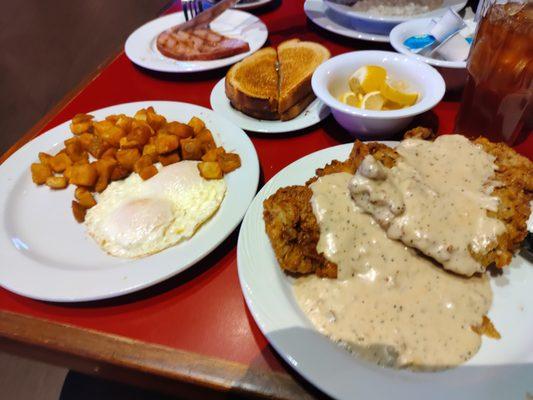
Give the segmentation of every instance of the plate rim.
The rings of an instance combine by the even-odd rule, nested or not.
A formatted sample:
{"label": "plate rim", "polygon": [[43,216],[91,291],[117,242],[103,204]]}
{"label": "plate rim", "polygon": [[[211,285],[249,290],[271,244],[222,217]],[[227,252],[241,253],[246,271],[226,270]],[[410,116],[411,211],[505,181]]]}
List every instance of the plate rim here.
{"label": "plate rim", "polygon": [[[236,9],[228,9],[217,18],[221,18],[226,12],[244,14],[254,19],[254,23],[259,23],[264,30],[264,35],[258,42],[257,49],[253,50],[233,56],[215,60],[205,61],[196,61],[205,64],[192,68],[180,68],[179,64],[173,63],[154,65],[148,61],[148,63],[136,57],[134,47],[136,42],[138,41],[137,36],[142,35],[144,31],[157,23],[160,23],[178,15],[182,15],[182,11],[177,11],[173,13],[167,14],[151,20],[132,31],[124,43],[124,52],[130,61],[136,65],[146,69],[158,72],[182,74],[202,72],[224,68],[237,62],[259,50],[266,43],[269,33],[268,28],[264,22],[258,17],[244,10]],[[162,55],[160,57],[169,58]],[[154,39],[152,38],[150,44]],[[172,59],[168,60],[177,61]]]}
{"label": "plate rim", "polygon": [[[317,98],[298,116],[292,120],[286,121],[275,121],[261,120],[246,116],[241,117],[241,112],[233,109],[230,104],[229,100],[225,94],[224,83],[225,85],[225,76],[214,85],[210,95],[210,104],[212,109],[216,112],[224,115],[236,125],[246,131],[273,135],[293,132],[308,128],[317,124],[327,118],[331,113],[331,109],[323,102]],[[245,117],[252,119],[257,126],[243,126],[240,119]],[[311,107],[320,107],[317,113],[309,117],[302,115]],[[302,123],[292,128],[285,128],[294,124],[299,121]],[[323,113],[322,117],[319,116]]]}
{"label": "plate rim", "polygon": [[[239,193],[242,209],[226,208],[226,227],[221,229],[214,225],[208,227],[211,239],[206,247],[193,246],[199,250],[185,250],[193,255],[187,256],[190,260],[181,265],[171,262],[176,256],[177,245],[150,256],[138,259],[116,259],[118,265],[110,268],[119,270],[119,275],[139,273],[124,284],[116,277],[115,282],[110,286],[77,295],[59,294],[51,288],[32,294],[32,285],[27,283],[16,283],[20,278],[15,277],[15,282],[11,279],[4,279],[11,272],[5,262],[0,268],[0,286],[11,292],[33,299],[63,303],[94,301],[121,296],[147,288],[170,278],[192,267],[210,254],[235,231],[241,222],[249,205],[256,194],[260,175],[260,167],[257,153],[249,136],[232,122],[208,108],[190,103],[162,100],[150,100],[117,104],[90,111],[89,113],[106,115],[120,112],[125,109],[135,110],[152,106],[159,112],[158,108],[185,108],[181,112],[202,113],[212,120],[213,127],[222,122],[226,126],[225,131],[232,131],[224,136],[233,138],[239,133],[238,141],[246,152],[240,156],[249,161],[246,170],[242,169],[238,181],[247,180],[247,188]],[[58,143],[71,136],[68,129],[70,119],[53,127],[25,144],[6,159],[0,166],[0,182],[7,190],[0,194],[0,204],[6,206],[9,202],[12,191],[26,174],[29,179],[29,166],[39,151],[47,151],[41,146],[48,146],[52,141]],[[2,223],[0,248],[11,266],[19,260],[26,273],[47,264],[27,257],[14,247],[8,231],[6,207],[3,207],[0,216]],[[66,276],[64,283],[72,279],[79,280],[80,270],[75,268],[61,272],[54,271],[54,275]],[[128,264],[139,260],[141,264],[131,268],[144,268],[148,262],[153,266],[146,278],[146,271],[127,271]],[[92,280],[100,278],[101,271],[92,269],[88,272]],[[228,201],[228,193],[232,184],[227,182],[227,191],[221,207]],[[85,240],[88,236],[84,229],[83,235],[78,239]],[[220,209],[207,223],[214,220],[219,215]],[[163,254],[157,261],[151,258]],[[158,263],[163,266],[161,270],[157,270]],[[168,117],[168,110],[161,113]],[[225,140],[218,133],[219,140]],[[121,272],[125,265],[127,270]],[[196,234],[188,242],[195,239]]]}
{"label": "plate rim", "polygon": [[[381,43],[390,43],[389,35],[384,35],[360,31],[350,28],[345,27],[332,20],[325,14],[326,6],[322,0],[305,0],[304,5],[304,11],[308,19],[316,25],[323,29],[335,34],[345,37],[360,40]],[[309,14],[312,12],[321,12],[326,20],[334,24],[341,26],[343,30],[333,29],[326,24],[317,21],[319,18],[314,18]],[[310,8],[316,5],[320,10]]]}

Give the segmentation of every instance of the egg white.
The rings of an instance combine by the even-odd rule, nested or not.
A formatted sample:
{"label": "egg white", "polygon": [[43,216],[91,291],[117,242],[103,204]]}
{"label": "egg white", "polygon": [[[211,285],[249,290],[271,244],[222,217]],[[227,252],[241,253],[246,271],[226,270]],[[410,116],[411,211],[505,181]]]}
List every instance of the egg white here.
{"label": "egg white", "polygon": [[217,211],[225,195],[226,185],[224,179],[216,180],[206,180],[200,176],[197,166],[198,161],[183,161],[163,167],[158,165],[159,173],[144,182],[138,174],[134,173],[124,180],[111,183],[97,198],[97,204],[87,211],[85,222],[88,233],[104,251],[114,256],[128,258],[143,257],[163,250],[193,236],[197,229]]}

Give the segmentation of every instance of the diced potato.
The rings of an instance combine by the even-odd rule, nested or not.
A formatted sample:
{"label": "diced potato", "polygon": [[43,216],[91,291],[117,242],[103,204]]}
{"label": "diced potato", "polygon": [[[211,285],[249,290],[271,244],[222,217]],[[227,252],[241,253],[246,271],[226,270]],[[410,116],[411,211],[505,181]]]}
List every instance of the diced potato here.
{"label": "diced potato", "polygon": [[239,155],[234,153],[224,153],[218,155],[218,159],[217,160],[221,167],[222,171],[226,174],[233,171],[241,166],[241,160]]}
{"label": "diced potato", "polygon": [[169,134],[177,136],[181,139],[183,139],[191,137],[194,135],[194,131],[191,127],[186,124],[185,124],[178,122],[170,122],[165,125],[163,129],[169,133]]}
{"label": "diced potato", "polygon": [[83,122],[90,121],[95,117],[91,115],[83,113],[77,113],[72,119],[72,123],[79,123]]}
{"label": "diced potato", "polygon": [[105,120],[108,121],[112,122],[113,125],[115,125],[118,120],[120,117],[121,116],[116,114],[112,114],[105,117]]}
{"label": "diced potato", "polygon": [[51,176],[46,179],[46,185],[51,188],[54,189],[63,189],[67,187],[68,183],[67,179],[63,176]]}
{"label": "diced potato", "polygon": [[88,160],[88,154],[83,148],[80,141],[75,137],[65,141],[65,152],[73,162],[77,162],[83,160]]}
{"label": "diced potato", "polygon": [[129,176],[131,172],[131,171],[120,165],[118,165],[112,170],[111,175],[111,181],[114,181],[123,179]]}
{"label": "diced potato", "polygon": [[143,180],[146,180],[157,174],[158,172],[157,168],[153,165],[150,165],[145,167],[140,170],[139,174]]}
{"label": "diced potato", "polygon": [[202,160],[204,161],[208,161],[215,162],[218,160],[218,156],[225,153],[225,149],[222,147],[218,147],[208,151],[202,156]]}
{"label": "diced potato", "polygon": [[73,200],[71,204],[72,211],[75,218],[78,223],[83,223],[85,219],[86,213],[86,209],[77,202]]}
{"label": "diced potato", "polygon": [[86,132],[92,132],[93,126],[92,120],[94,116],[86,114],[78,114],[74,116],[70,125],[70,129],[73,134],[78,135],[82,134]]}
{"label": "diced potato", "polygon": [[164,116],[160,115],[157,114],[152,106],[151,106],[146,109],[147,115],[147,121],[150,126],[156,131],[160,128],[166,123],[166,119]]}
{"label": "diced potato", "polygon": [[72,170],[72,166],[68,166],[63,172],[63,176],[69,180],[70,180],[71,170]]}
{"label": "diced potato", "polygon": [[111,179],[112,173],[118,163],[115,159],[111,158],[103,158],[93,163],[96,169],[98,174],[98,178],[94,186],[94,190],[99,193],[106,189]]}
{"label": "diced potato", "polygon": [[145,109],[139,109],[134,116],[135,121],[136,120],[140,120],[145,121],[147,120],[147,110]]}
{"label": "diced potato", "polygon": [[160,163],[164,166],[172,164],[180,161],[180,157],[177,151],[163,155],[159,155],[158,159]]}
{"label": "diced potato", "polygon": [[112,126],[111,128],[106,130],[101,133],[101,137],[103,141],[114,147],[119,147],[120,143],[120,139],[125,136],[126,136],[126,132],[121,128],[117,126]]}
{"label": "diced potato", "polygon": [[75,191],[75,197],[78,201],[81,206],[87,209],[88,209],[96,205],[96,202],[93,196],[90,191],[89,192],[86,188],[80,187],[78,187]]}
{"label": "diced potato", "polygon": [[152,156],[153,160],[157,155],[157,149],[155,144],[146,144],[143,148],[143,155],[148,155]]}
{"label": "diced potato", "polygon": [[115,159],[116,155],[117,149],[113,147],[110,147],[102,153],[100,158],[103,159]]}
{"label": "diced potato", "polygon": [[92,140],[87,150],[92,156],[96,158],[100,158],[105,151],[110,148],[110,145],[104,142],[99,136],[93,135],[93,136]]}
{"label": "diced potato", "polygon": [[96,136],[90,133],[84,133],[76,137],[79,141],[83,150],[88,151],[94,138]]}
{"label": "diced potato", "polygon": [[120,148],[122,149],[139,148],[140,146],[138,142],[134,140],[130,140],[127,136],[121,138],[119,144]]}
{"label": "diced potato", "polygon": [[80,165],[73,165],[70,172],[70,183],[80,186],[85,186],[89,187],[94,185],[98,177],[97,170],[93,164],[82,164]]}
{"label": "diced potato", "polygon": [[41,163],[41,164],[50,166],[50,163],[49,165],[50,159],[53,157],[49,154],[44,152],[39,152],[38,156]]}
{"label": "diced potato", "polygon": [[202,149],[202,145],[199,139],[193,138],[184,139],[180,140],[181,153],[184,160],[200,160],[203,154]]}
{"label": "diced potato", "polygon": [[123,114],[121,114],[118,119],[115,123],[115,125],[121,128],[125,131],[128,132],[130,131],[133,119],[133,118],[127,116]]}
{"label": "diced potato", "polygon": [[156,149],[158,154],[164,154],[176,150],[179,146],[179,137],[172,135],[164,135],[158,134],[155,141]]}
{"label": "diced potato", "polygon": [[93,122],[94,132],[96,135],[100,136],[106,131],[113,128],[115,126],[112,121],[106,120],[102,120],[104,121],[95,121]]}
{"label": "diced potato", "polygon": [[196,136],[196,139],[200,140],[200,141],[202,145],[202,149],[204,153],[208,151],[217,147],[212,135],[211,131],[207,129],[203,129],[203,130],[199,132]]}
{"label": "diced potato", "polygon": [[209,162],[203,161],[199,163],[198,164],[198,168],[201,176],[206,179],[210,180],[211,179],[220,179],[223,177],[223,173],[221,168],[219,164],[216,162]]}
{"label": "diced potato", "polygon": [[59,172],[63,172],[68,166],[72,165],[72,161],[66,153],[60,152],[49,160],[49,163],[53,171],[59,173]]}
{"label": "diced potato", "polygon": [[138,159],[134,165],[134,171],[138,173],[143,169],[151,165],[153,165],[153,161],[151,156],[149,155],[143,155]]}
{"label": "diced potato", "polygon": [[116,154],[116,158],[120,165],[127,169],[127,170],[132,171],[134,167],[134,164],[138,161],[141,156],[139,149],[135,148],[131,149],[122,149],[118,150]]}
{"label": "diced potato", "polygon": [[192,117],[188,124],[193,130],[195,135],[197,134],[205,128],[205,124],[202,120],[197,117]]}
{"label": "diced potato", "polygon": [[134,122],[131,131],[127,136],[128,141],[137,143],[137,147],[141,148],[147,144],[153,132],[149,126],[140,124],[136,121],[137,123]]}
{"label": "diced potato", "polygon": [[53,175],[53,174],[52,170],[50,166],[39,163],[34,163],[32,164],[31,165],[31,169],[32,179],[35,184],[40,185],[46,183],[47,179]]}

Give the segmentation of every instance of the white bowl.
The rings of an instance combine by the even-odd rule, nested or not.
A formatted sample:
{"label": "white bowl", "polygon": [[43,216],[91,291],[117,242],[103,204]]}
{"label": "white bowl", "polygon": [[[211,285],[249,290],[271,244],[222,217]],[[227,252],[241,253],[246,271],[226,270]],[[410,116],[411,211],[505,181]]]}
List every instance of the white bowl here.
{"label": "white bowl", "polygon": [[466,65],[466,61],[445,61],[419,55],[413,53],[403,44],[406,39],[415,35],[426,33],[426,29],[431,22],[431,18],[422,18],[405,22],[396,26],[390,33],[390,41],[395,50],[399,52],[436,67],[443,77],[445,81],[448,90],[458,90],[462,88],[466,81],[467,74]]}
{"label": "white bowl", "polygon": [[[434,107],[443,98],[445,91],[445,83],[440,74],[432,67],[411,57],[392,52],[380,51],[356,51],[337,56],[330,59],[318,67],[312,76],[312,87],[316,96],[331,108],[334,119],[354,136],[365,137],[384,138],[405,128],[412,120],[416,116]],[[349,90],[348,79],[358,68],[367,65],[380,65],[386,69],[389,77],[394,80],[401,80],[409,85],[409,90],[417,91],[420,95],[418,102],[412,106],[400,110],[380,111],[359,109],[345,104],[338,100],[339,96]]]}
{"label": "white bowl", "polygon": [[429,12],[412,16],[397,16],[373,15],[366,12],[355,11],[351,6],[335,3],[331,1],[323,0],[327,7],[335,13],[339,14],[349,18],[353,26],[359,30],[364,32],[382,34],[388,35],[393,27],[401,23],[409,20],[415,17],[420,18],[435,18],[443,15],[449,7],[457,11],[459,11],[466,6],[467,1],[463,0],[444,0],[441,6]]}

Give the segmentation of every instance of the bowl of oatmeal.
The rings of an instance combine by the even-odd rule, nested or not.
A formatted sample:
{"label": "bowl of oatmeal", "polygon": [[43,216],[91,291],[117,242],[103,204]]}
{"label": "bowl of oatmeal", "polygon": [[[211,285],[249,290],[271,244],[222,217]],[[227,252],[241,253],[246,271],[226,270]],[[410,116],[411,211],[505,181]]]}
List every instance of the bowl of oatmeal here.
{"label": "bowl of oatmeal", "polygon": [[403,22],[416,18],[435,18],[444,14],[449,6],[456,11],[459,11],[466,6],[467,1],[463,0],[359,0],[354,3],[354,0],[350,2],[334,0],[323,0],[334,19],[335,15],[339,17],[349,18],[354,28],[364,32],[388,35],[395,26]]}

